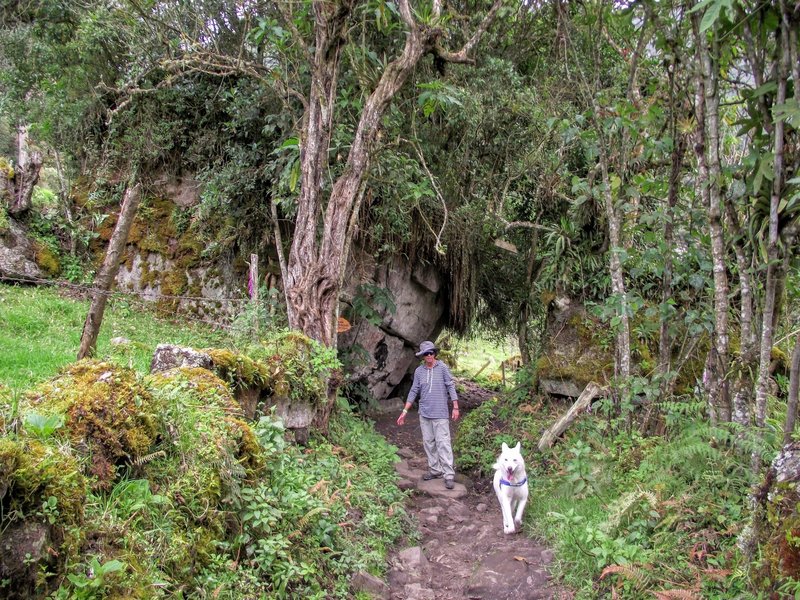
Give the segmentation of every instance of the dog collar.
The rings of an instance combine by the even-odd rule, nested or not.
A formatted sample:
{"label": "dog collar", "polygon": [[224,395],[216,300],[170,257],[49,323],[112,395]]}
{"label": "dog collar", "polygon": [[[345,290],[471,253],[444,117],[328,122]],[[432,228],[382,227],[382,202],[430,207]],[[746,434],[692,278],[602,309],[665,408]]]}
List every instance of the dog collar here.
{"label": "dog collar", "polygon": [[500,485],[505,485],[513,487],[519,487],[527,483],[527,477],[520,482],[518,483],[512,483],[506,480],[501,478],[500,481]]}

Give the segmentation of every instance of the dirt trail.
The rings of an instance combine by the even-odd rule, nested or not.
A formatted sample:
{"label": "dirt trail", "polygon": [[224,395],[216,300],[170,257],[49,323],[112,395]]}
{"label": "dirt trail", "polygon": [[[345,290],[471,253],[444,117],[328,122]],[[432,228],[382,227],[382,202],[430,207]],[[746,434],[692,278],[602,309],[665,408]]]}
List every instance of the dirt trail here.
{"label": "dirt trail", "polygon": [[389,589],[386,596],[394,600],[449,600],[454,599],[497,600],[569,599],[573,595],[549,581],[548,566],[553,560],[553,552],[525,534],[503,535],[500,509],[489,481],[472,481],[457,473],[455,489],[447,491],[442,480],[423,481],[422,476],[427,469],[417,415],[414,411],[401,429],[395,422],[397,414],[389,413],[375,417],[376,429],[398,448],[402,460],[396,468],[401,477],[400,487],[415,490],[408,504],[408,511],[418,525],[420,533],[419,546],[400,548],[390,556]]}

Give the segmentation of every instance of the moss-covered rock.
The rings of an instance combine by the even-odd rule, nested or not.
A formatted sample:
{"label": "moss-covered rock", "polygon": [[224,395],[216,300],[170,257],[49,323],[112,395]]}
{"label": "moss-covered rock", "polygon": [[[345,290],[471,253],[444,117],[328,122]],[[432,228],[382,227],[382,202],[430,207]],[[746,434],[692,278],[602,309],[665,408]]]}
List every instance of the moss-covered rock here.
{"label": "moss-covered rock", "polygon": [[262,341],[260,346],[252,351],[253,356],[266,366],[270,383],[276,397],[286,397],[294,401],[305,402],[313,406],[321,406],[326,402],[330,384],[338,380],[340,364],[335,351],[325,347],[301,333],[294,331],[284,331]]}
{"label": "moss-covered rock", "polygon": [[155,449],[164,453],[165,459],[145,464],[146,472],[165,489],[166,494],[179,506],[183,506],[192,515],[200,515],[227,499],[245,480],[257,476],[263,466],[260,449],[249,424],[242,420],[242,409],[233,397],[227,384],[211,372],[202,368],[182,367],[152,375],[146,380],[162,418],[161,441]]}
{"label": "moss-covered rock", "polygon": [[97,477],[97,486],[108,488],[116,477],[116,467],[126,462],[132,462],[147,454],[155,439],[156,427],[151,396],[139,382],[134,371],[104,361],[84,360],[67,367],[60,376],[40,386],[28,394],[21,407],[21,413],[37,413],[44,416],[63,415],[65,419],[65,430],[74,447],[87,449],[91,462],[90,472]]}
{"label": "moss-covered rock", "polygon": [[591,380],[601,384],[613,378],[613,355],[602,338],[607,332],[605,327],[585,311],[581,305],[566,304],[565,308],[559,308],[554,302],[554,308],[548,323],[545,348],[536,365],[541,389],[545,392],[569,396],[577,396]]}
{"label": "moss-covered rock", "polygon": [[79,524],[82,520],[84,496],[87,490],[85,478],[82,474],[79,460],[68,446],[23,437],[19,439],[0,438],[0,500],[2,504],[2,522],[6,525],[15,518],[46,517],[42,512],[42,503],[52,496],[56,499],[51,505],[58,514],[60,523],[67,526]]}
{"label": "moss-covered rock", "polygon": [[22,437],[17,439],[0,438],[0,598],[25,598],[41,596],[48,592],[50,580],[62,572],[67,556],[74,553],[79,543],[79,526],[83,521],[85,498],[88,490],[87,481],[82,475],[80,462],[68,445],[57,443],[53,439],[41,440]]}
{"label": "moss-covered rock", "polygon": [[58,256],[48,247],[46,245],[39,242],[34,242],[34,259],[36,263],[46,275],[52,277],[58,275],[61,270],[61,265]]}
{"label": "moss-covered rock", "polygon": [[245,388],[252,387],[267,388],[270,383],[270,373],[265,365],[245,355],[225,349],[213,348],[207,348],[201,351],[210,356],[213,362],[215,372],[224,380],[230,383],[236,388]]}
{"label": "moss-covered rock", "polygon": [[[13,166],[11,163],[6,157],[0,156],[0,177],[8,181],[12,181],[15,176],[15,171]],[[0,189],[4,189],[4,184]]]}

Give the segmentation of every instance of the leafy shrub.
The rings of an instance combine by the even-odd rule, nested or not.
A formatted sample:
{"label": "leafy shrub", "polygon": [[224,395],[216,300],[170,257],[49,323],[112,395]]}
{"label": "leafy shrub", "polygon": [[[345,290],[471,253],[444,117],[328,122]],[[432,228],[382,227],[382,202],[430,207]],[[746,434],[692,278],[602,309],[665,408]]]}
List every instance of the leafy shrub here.
{"label": "leafy shrub", "polygon": [[[496,458],[497,450],[493,445],[493,438],[490,434],[496,418],[495,412],[498,406],[497,397],[484,402],[477,408],[469,412],[463,419],[458,429],[453,448],[458,470],[466,472],[474,472],[479,476],[484,475],[491,470],[491,466]],[[486,444],[491,439],[492,443]]]}

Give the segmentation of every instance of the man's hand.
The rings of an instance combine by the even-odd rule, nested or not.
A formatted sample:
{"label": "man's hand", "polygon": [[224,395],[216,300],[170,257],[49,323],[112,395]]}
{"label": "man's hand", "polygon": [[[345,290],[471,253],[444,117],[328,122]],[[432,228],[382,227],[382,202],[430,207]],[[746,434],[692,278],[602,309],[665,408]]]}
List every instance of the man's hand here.
{"label": "man's hand", "polygon": [[459,407],[457,405],[453,407],[452,412],[452,419],[453,421],[457,421],[459,419],[460,415]]}
{"label": "man's hand", "polygon": [[397,425],[399,426],[403,426],[405,421],[405,419],[407,412],[406,410],[403,410],[397,420]]}

